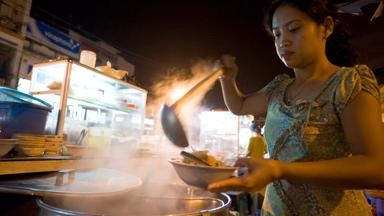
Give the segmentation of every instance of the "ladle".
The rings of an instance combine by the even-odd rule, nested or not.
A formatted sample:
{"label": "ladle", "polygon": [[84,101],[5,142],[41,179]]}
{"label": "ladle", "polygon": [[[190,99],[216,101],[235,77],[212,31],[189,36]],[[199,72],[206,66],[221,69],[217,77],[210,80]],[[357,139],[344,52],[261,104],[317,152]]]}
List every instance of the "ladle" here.
{"label": "ladle", "polygon": [[179,147],[187,147],[189,144],[187,139],[186,134],[182,125],[178,118],[178,114],[180,114],[183,105],[195,96],[201,93],[205,89],[212,85],[217,79],[219,77],[224,73],[220,69],[214,71],[214,72],[202,80],[198,83],[192,88],[183,96],[172,105],[170,106],[163,104],[161,109],[160,118],[163,130],[168,139],[175,145]]}

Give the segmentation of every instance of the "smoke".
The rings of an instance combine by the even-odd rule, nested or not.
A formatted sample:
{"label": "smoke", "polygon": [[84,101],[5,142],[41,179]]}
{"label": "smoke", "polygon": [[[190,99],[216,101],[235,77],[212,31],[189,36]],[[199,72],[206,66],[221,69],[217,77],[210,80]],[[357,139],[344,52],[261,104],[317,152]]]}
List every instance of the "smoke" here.
{"label": "smoke", "polygon": [[[195,212],[206,209],[216,209],[224,207],[222,202],[212,202],[204,197],[219,196],[203,190],[197,190],[186,185],[177,175],[168,159],[172,157],[178,157],[181,149],[173,145],[164,135],[160,122],[160,109],[163,104],[172,105],[203,79],[212,74],[212,60],[200,60],[192,65],[190,69],[169,68],[163,79],[159,80],[151,89],[155,96],[154,100],[147,101],[147,106],[150,106],[155,113],[155,130],[151,135],[159,138],[154,140],[154,145],[149,145],[157,150],[151,153],[141,152],[139,146],[148,145],[142,142],[129,145],[113,146],[117,143],[111,140],[111,147],[113,151],[103,161],[97,160],[97,166],[114,169],[134,175],[140,178],[143,184],[139,188],[113,195],[106,193],[105,197],[95,196],[76,196],[66,195],[54,197],[46,197],[45,201],[54,206],[68,210],[81,211],[92,213],[106,212],[112,215],[120,215],[123,211],[125,215],[159,215],[180,214],[188,212]],[[215,82],[215,78],[182,104],[178,114],[191,144],[199,142],[199,114],[206,109],[201,104],[202,99]],[[99,187],[106,192],[111,185],[105,184],[96,185],[91,182],[101,177],[105,182],[113,183],[113,179],[120,176],[116,176],[106,173],[92,176],[87,180],[82,179],[77,176],[74,181],[81,185],[90,183],[95,188]],[[88,163],[93,162],[89,159]]]}
{"label": "smoke", "polygon": [[[193,63],[190,69],[172,67],[167,70],[164,75],[163,79],[159,80],[151,87],[151,91],[154,93],[155,97],[154,104],[158,105],[164,103],[171,105],[174,103],[184,95],[194,86],[200,81],[210,74],[212,71],[213,60],[198,60],[194,63]],[[204,95],[209,89],[208,87],[204,92],[201,92],[200,96],[193,99],[192,103],[188,106],[194,105],[198,105]]]}
{"label": "smoke", "polygon": [[[212,73],[211,66],[213,61],[207,60],[199,60],[192,65],[190,69],[180,69],[173,67],[166,71],[163,79],[157,81],[155,85],[149,90],[154,96],[153,100],[148,100],[146,106],[152,108],[155,114],[154,119],[155,124],[154,131],[149,134],[145,134],[145,142],[143,138],[137,149],[130,145],[121,146],[118,148],[111,148],[114,150],[109,158],[103,165],[107,167],[127,172],[137,176],[142,180],[143,184],[142,188],[151,188],[151,190],[156,191],[160,194],[166,194],[161,187],[151,187],[155,184],[173,184],[187,186],[177,175],[173,167],[168,161],[169,158],[179,157],[181,149],[172,144],[165,136],[160,123],[160,108],[164,103],[171,105],[181,98],[186,93],[198,83]],[[213,84],[211,86],[207,85],[197,94],[186,102],[182,104],[182,108],[178,116],[183,125],[191,145],[195,142],[199,142],[199,113],[205,108],[201,106],[201,101],[205,94]]]}
{"label": "smoke", "polygon": [[[172,105],[181,98],[194,87],[213,72],[212,68],[214,60],[200,59],[194,62],[189,70],[183,69],[179,69],[174,67],[169,69],[163,79],[158,81],[151,89],[154,93],[155,97],[154,103],[157,108],[157,113],[160,113],[160,108],[162,104]],[[202,100],[207,92],[210,90],[214,83],[212,82],[207,84],[195,94],[190,97],[181,104],[176,111],[179,118],[186,132],[189,143],[193,145],[193,143],[199,142],[199,121],[198,117],[200,113],[206,109],[201,104]],[[160,122],[160,115],[157,115],[156,122]],[[159,133],[163,134],[161,127],[157,127],[162,131]]]}

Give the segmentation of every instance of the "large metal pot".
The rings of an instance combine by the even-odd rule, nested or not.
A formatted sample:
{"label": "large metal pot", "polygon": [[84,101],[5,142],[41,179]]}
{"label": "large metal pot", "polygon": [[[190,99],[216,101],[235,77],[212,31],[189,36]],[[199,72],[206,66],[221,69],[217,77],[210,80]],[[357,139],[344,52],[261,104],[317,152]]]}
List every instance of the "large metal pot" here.
{"label": "large metal pot", "polygon": [[182,185],[152,185],[148,186],[144,186],[117,196],[100,197],[94,196],[87,197],[69,196],[47,196],[37,199],[37,204],[40,209],[40,215],[44,216],[59,215],[132,215],[136,216],[145,215],[229,215],[229,209],[231,201],[228,195],[224,194],[213,194],[207,191],[189,187]]}
{"label": "large metal pot", "polygon": [[144,184],[138,177],[122,171],[102,168],[88,170],[64,170],[59,172],[53,173],[16,176],[11,176],[4,178],[0,181],[0,192],[25,195],[36,196],[36,207],[41,215],[132,215],[136,216],[145,215],[228,215],[229,209],[231,202],[229,197],[224,194],[213,194],[205,190],[189,187],[182,183],[170,184],[167,183],[161,184],[157,181],[144,181]]}

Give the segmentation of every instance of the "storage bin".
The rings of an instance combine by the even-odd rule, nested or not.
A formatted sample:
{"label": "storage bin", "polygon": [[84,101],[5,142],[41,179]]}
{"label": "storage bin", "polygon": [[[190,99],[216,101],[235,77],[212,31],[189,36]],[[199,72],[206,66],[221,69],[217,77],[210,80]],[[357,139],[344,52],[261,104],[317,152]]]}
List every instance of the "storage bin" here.
{"label": "storage bin", "polygon": [[16,90],[4,87],[0,87],[0,138],[11,138],[14,133],[23,133],[40,134],[44,134],[45,126],[48,114],[52,109],[51,105],[39,99],[27,94],[20,92]]}

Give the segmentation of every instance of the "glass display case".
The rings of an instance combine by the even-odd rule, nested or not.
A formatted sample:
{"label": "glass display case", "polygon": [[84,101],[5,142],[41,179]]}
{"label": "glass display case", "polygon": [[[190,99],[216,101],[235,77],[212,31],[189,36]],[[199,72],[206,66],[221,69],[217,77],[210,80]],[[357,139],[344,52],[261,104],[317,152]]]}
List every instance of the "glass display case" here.
{"label": "glass display case", "polygon": [[228,111],[205,111],[200,114],[200,132],[199,141],[193,143],[194,148],[201,150],[209,150],[210,154],[223,161],[233,161],[240,157],[245,157],[247,152],[248,143],[251,133],[249,126],[251,122],[250,118],[246,116],[237,116]]}
{"label": "glass display case", "polygon": [[138,146],[143,128],[147,91],[137,86],[118,80],[89,67],[70,60],[60,60],[33,65],[30,93],[35,96],[42,99],[54,106],[54,109],[49,115],[46,126],[46,134],[53,134],[66,135],[68,144],[110,147],[111,144],[120,144],[130,147]]}

